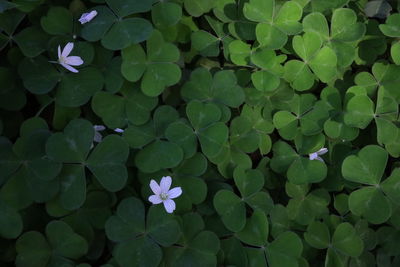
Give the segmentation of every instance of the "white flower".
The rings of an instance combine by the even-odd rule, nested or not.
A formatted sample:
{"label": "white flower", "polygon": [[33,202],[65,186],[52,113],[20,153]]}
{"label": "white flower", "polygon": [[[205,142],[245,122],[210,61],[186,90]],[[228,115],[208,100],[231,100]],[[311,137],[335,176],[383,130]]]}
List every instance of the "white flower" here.
{"label": "white flower", "polygon": [[106,129],[105,126],[101,125],[94,125],[93,127],[95,131],[94,140],[94,142],[100,143],[102,140],[102,135],[101,135],[100,131],[104,131]]}
{"label": "white flower", "polygon": [[154,204],[158,204],[163,203],[165,208],[168,213],[172,213],[175,209],[176,206],[174,201],[172,199],[179,197],[182,193],[182,191],[181,187],[177,187],[170,189],[171,184],[172,180],[170,176],[166,176],[161,179],[160,185],[159,186],[155,180],[151,180],[150,185],[151,190],[153,191],[154,195],[152,195],[147,199]]}
{"label": "white flower", "polygon": [[62,65],[62,66],[70,71],[75,73],[79,72],[78,70],[72,67],[73,66],[78,66],[83,64],[83,60],[78,56],[69,56],[74,46],[73,42],[69,42],[64,48],[62,52],[60,46],[58,46],[58,63]]}
{"label": "white flower", "polygon": [[94,10],[88,13],[83,13],[80,18],[79,21],[82,24],[84,24],[91,21],[97,14],[97,12],[98,11]]}
{"label": "white flower", "polygon": [[119,128],[115,128],[114,131],[115,132],[119,133],[123,133],[124,131],[124,130]]}
{"label": "white flower", "polygon": [[309,154],[309,159],[311,160],[315,160],[315,159],[320,161],[323,162],[325,161],[320,157],[319,156],[324,154],[328,152],[328,149],[326,148],[322,148],[316,152],[312,153]]}

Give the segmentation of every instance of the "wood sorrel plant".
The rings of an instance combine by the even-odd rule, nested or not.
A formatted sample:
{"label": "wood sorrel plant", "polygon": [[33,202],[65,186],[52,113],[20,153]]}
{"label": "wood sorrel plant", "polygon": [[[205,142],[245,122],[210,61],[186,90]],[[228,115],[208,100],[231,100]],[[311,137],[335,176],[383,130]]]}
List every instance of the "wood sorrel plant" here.
{"label": "wood sorrel plant", "polygon": [[399,105],[400,101],[400,3],[392,0],[107,0],[10,0],[0,3],[0,265],[21,267],[98,266],[108,267],[267,266],[272,267],[345,266],[400,266],[400,173],[398,159],[400,155]]}

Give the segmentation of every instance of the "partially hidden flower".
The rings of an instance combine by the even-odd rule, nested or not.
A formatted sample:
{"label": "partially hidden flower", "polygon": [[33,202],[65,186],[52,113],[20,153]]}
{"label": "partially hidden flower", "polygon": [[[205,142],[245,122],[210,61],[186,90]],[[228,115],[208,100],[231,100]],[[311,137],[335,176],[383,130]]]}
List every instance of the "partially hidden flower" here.
{"label": "partially hidden flower", "polygon": [[172,183],[172,179],[170,176],[166,176],[161,179],[160,184],[159,186],[155,180],[151,180],[150,183],[150,187],[154,194],[155,195],[151,195],[148,199],[152,204],[158,204],[163,203],[163,204],[165,208],[168,213],[172,213],[175,209],[176,207],[175,203],[172,199],[179,197],[182,193],[182,191],[181,187],[177,187],[170,189]]}
{"label": "partially hidden flower", "polygon": [[78,66],[83,64],[83,60],[78,56],[69,56],[69,55],[73,49],[74,45],[72,42],[69,42],[64,48],[61,53],[61,49],[59,45],[58,48],[58,63],[62,65],[62,66],[70,71],[75,73],[79,72],[78,70],[72,67],[73,66]]}
{"label": "partially hidden flower", "polygon": [[[93,127],[95,131],[94,140],[92,141],[99,143],[102,141],[103,137],[101,133],[99,133],[107,129],[106,128],[104,125],[94,125]],[[119,133],[123,133],[124,131],[123,129],[117,128],[112,131]]]}
{"label": "partially hidden flower", "polygon": [[102,136],[100,132],[105,130],[106,129],[105,126],[101,125],[94,125],[93,127],[95,131],[94,140],[94,142],[100,143],[102,140]]}
{"label": "partially hidden flower", "polygon": [[316,152],[312,153],[309,154],[309,159],[312,160],[318,160],[322,162],[324,162],[324,161],[320,156],[328,152],[328,149],[326,148],[322,148]]}
{"label": "partially hidden flower", "polygon": [[87,13],[83,13],[80,18],[79,21],[82,24],[84,24],[91,21],[97,14],[97,11],[95,10],[92,11]]}

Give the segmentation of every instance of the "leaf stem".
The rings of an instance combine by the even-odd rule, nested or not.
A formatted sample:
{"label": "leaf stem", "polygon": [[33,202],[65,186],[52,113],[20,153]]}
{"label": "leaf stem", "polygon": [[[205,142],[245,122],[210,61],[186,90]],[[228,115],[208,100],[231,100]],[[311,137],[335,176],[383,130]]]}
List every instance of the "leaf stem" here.
{"label": "leaf stem", "polygon": [[44,110],[45,109],[56,100],[53,98],[52,99],[42,106],[38,112],[36,113],[35,117],[39,117],[40,115]]}

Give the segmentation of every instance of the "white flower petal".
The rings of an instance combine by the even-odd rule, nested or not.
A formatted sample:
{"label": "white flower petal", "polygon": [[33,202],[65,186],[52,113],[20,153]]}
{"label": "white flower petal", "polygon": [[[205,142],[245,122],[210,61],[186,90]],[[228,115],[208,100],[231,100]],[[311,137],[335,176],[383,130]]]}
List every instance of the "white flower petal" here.
{"label": "white flower petal", "polygon": [[172,180],[170,176],[164,176],[166,177],[162,177],[160,184],[161,190],[161,192],[166,193],[168,192],[172,183]]}
{"label": "white flower petal", "polygon": [[157,195],[161,194],[161,189],[160,187],[155,180],[151,180],[150,183],[150,187],[154,194]]}
{"label": "white flower petal", "polygon": [[171,199],[179,197],[182,193],[182,191],[181,187],[175,187],[176,188],[172,188],[170,191],[169,189],[168,196]]}
{"label": "white flower petal", "polygon": [[58,46],[58,56],[59,60],[61,56],[61,48],[62,47]]}
{"label": "white flower petal", "polygon": [[94,125],[93,127],[95,131],[102,131],[106,129],[105,126],[101,125]]}
{"label": "white flower petal", "polygon": [[166,210],[168,213],[172,213],[175,210],[176,206],[174,201],[170,199],[166,199],[168,200],[163,201],[164,206]]}
{"label": "white flower petal", "polygon": [[163,202],[159,196],[157,195],[152,195],[150,196],[149,196],[148,200],[153,204],[161,204],[159,203]]}
{"label": "white flower petal", "polygon": [[65,58],[65,57],[69,57],[68,56],[71,52],[74,46],[75,45],[71,42],[69,42],[64,48],[61,54],[61,56]]}
{"label": "white flower petal", "polygon": [[78,70],[62,62],[59,63],[65,68],[72,72],[76,73],[80,72]]}
{"label": "white flower petal", "polygon": [[86,18],[86,16],[90,13],[83,13],[79,19],[77,20],[82,24],[86,24],[84,23],[88,22]]}
{"label": "white flower petal", "polygon": [[100,143],[102,140],[102,135],[98,132],[96,130],[94,137],[94,142]]}
{"label": "white flower petal", "polygon": [[314,153],[309,154],[309,159],[311,160],[315,160],[318,156],[318,155],[316,152]]}
{"label": "white flower petal", "polygon": [[76,66],[82,65],[83,64],[83,60],[78,56],[69,56],[71,57],[66,57],[65,59],[65,63],[69,65]]}
{"label": "white flower petal", "polygon": [[322,162],[324,162],[324,161],[321,157],[317,156],[316,159]]}
{"label": "white flower petal", "polygon": [[118,133],[122,133],[125,131],[123,129],[117,128],[113,130]]}
{"label": "white flower petal", "polygon": [[92,20],[96,15],[97,17],[97,13],[98,14],[96,10],[93,10],[89,13],[88,18],[88,19]]}
{"label": "white flower petal", "polygon": [[97,14],[97,12],[98,11],[94,10],[88,13],[83,13],[80,18],[79,21],[82,24],[84,24],[91,21]]}
{"label": "white flower petal", "polygon": [[91,13],[90,11],[86,18],[89,23],[96,15],[97,17],[97,13],[98,14],[96,10],[92,10]]}
{"label": "white flower petal", "polygon": [[321,148],[320,150],[316,152],[318,155],[322,155],[328,152],[328,149],[326,148]]}

